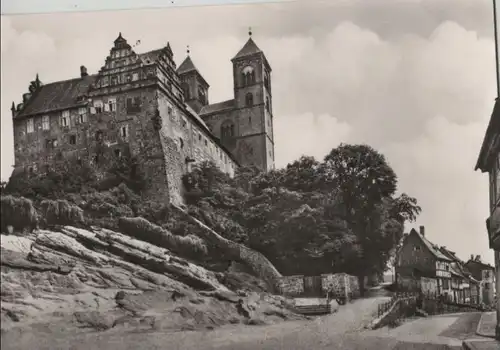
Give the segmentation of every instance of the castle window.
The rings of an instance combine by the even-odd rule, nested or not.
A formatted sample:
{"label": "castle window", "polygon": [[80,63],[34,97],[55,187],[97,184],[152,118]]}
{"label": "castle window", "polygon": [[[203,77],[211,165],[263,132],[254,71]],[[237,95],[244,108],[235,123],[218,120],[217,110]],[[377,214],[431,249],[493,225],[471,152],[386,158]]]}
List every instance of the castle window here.
{"label": "castle window", "polygon": [[99,100],[95,100],[93,105],[95,109],[96,113],[102,113],[103,111],[103,102]]}
{"label": "castle window", "polygon": [[132,78],[130,74],[127,74],[125,77],[125,81],[128,83],[132,81]]}
{"label": "castle window", "polygon": [[250,107],[253,106],[253,94],[251,93],[247,93],[245,97],[245,103],[246,107]]}
{"label": "castle window", "polygon": [[132,75],[132,81],[136,81],[139,80],[139,74],[136,72],[135,71]]}
{"label": "castle window", "polygon": [[76,139],[77,141],[76,135],[70,135],[69,138],[69,142],[71,145],[75,145],[76,143]]}
{"label": "castle window", "polygon": [[109,111],[114,112],[115,112],[117,108],[116,107],[116,99],[114,98],[110,98],[112,99],[108,99],[108,107]]}
{"label": "castle window", "polygon": [[120,128],[120,135],[123,140],[128,140],[129,132],[128,133],[129,129],[128,131],[128,125],[125,125]]}
{"label": "castle window", "polygon": [[50,117],[47,115],[46,115],[42,117],[42,129],[45,130],[49,130],[50,128]]}
{"label": "castle window", "polygon": [[112,76],[111,79],[111,85],[118,85],[119,82],[118,77],[119,76]]}
{"label": "castle window", "polygon": [[60,126],[64,128],[65,127],[69,127],[69,111],[63,111],[61,116],[60,119]]}
{"label": "castle window", "polygon": [[137,113],[140,112],[141,107],[140,106],[141,104],[140,97],[135,97],[133,98],[127,98],[127,114]]}
{"label": "castle window", "polygon": [[208,140],[206,139],[204,140],[205,146],[208,146]]}
{"label": "castle window", "polygon": [[204,105],[206,104],[206,96],[204,90],[200,87],[198,90],[198,97],[200,102]]}

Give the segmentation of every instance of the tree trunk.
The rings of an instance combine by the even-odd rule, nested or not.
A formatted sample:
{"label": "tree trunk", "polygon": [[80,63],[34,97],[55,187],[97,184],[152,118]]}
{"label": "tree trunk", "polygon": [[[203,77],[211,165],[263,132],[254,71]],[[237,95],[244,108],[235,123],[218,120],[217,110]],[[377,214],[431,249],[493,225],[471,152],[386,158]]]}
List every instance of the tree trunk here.
{"label": "tree trunk", "polygon": [[241,244],[234,242],[223,237],[207,226],[174,204],[171,204],[172,209],[191,223],[199,227],[202,238],[215,245],[225,253],[229,259],[243,263],[249,267],[252,271],[269,285],[273,292],[278,293],[279,291],[279,280],[282,276],[274,266],[264,255]]}

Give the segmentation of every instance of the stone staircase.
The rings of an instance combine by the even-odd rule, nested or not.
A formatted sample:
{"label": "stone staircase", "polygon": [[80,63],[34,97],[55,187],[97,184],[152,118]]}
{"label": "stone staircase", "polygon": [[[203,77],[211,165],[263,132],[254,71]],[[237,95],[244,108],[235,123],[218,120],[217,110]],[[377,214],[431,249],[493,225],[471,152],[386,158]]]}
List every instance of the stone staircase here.
{"label": "stone staircase", "polygon": [[294,307],[294,311],[300,314],[307,315],[323,315],[332,313],[332,308],[331,304],[327,304],[325,299],[321,298],[312,298],[310,299],[296,299]]}

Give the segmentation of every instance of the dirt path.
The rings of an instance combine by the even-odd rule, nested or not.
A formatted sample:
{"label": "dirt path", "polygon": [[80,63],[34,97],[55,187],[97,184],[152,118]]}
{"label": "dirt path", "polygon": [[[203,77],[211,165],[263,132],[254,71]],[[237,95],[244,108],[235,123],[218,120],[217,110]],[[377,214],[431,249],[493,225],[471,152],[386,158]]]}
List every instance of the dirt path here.
{"label": "dirt path", "polygon": [[170,349],[174,350],[217,349],[318,349],[330,344],[338,344],[339,339],[343,339],[346,333],[352,333],[362,329],[370,321],[379,303],[388,299],[384,297],[378,297],[367,299],[362,299],[340,307],[337,313],[307,321],[299,321],[287,322],[266,326],[230,326],[210,331],[169,333],[152,332],[130,333],[111,330],[100,333],[82,331],[81,333],[69,335],[64,333],[64,329],[49,329],[32,330],[17,334],[6,334],[2,336],[2,349],[34,349],[33,345],[37,344],[35,348],[42,350],[69,349],[73,350],[94,349],[118,350],[135,349]]}

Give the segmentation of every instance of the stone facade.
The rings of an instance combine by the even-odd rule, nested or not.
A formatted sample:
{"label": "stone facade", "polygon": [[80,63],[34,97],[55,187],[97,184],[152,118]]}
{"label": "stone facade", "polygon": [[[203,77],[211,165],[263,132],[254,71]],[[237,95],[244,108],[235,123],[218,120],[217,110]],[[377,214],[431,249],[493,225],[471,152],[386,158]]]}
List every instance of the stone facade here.
{"label": "stone facade", "polygon": [[[316,297],[324,297],[331,288],[336,296],[343,296],[351,298],[359,297],[359,289],[358,278],[344,273],[338,273],[336,274],[323,274],[319,277],[321,282],[320,291],[321,295],[316,295]],[[305,296],[307,293],[304,282],[306,278],[304,275],[294,275],[292,276],[283,276],[280,280],[279,285],[281,294],[289,296]]]}
{"label": "stone facade", "polygon": [[281,294],[289,296],[299,296],[303,294],[304,290],[304,275],[295,275],[293,276],[284,276],[280,279],[279,286]]}
{"label": "stone facade", "polygon": [[[23,102],[12,106],[16,171],[38,172],[55,163],[68,159],[87,161],[98,168],[105,168],[113,157],[119,157],[126,154],[138,156],[143,160],[144,170],[151,183],[150,193],[178,204],[182,202],[182,175],[190,171],[194,164],[211,160],[223,171],[232,176],[239,165],[255,165],[266,171],[274,167],[270,82],[271,69],[264,55],[251,38],[234,59],[235,89],[234,108],[220,113],[220,104],[208,104],[208,84],[194,66],[189,55],[177,69],[170,46],[137,55],[120,33],[97,75],[89,75],[85,67],[81,67],[79,78],[44,85],[37,76],[23,96]],[[243,87],[239,73],[242,62],[254,68],[252,77]],[[222,123],[230,126],[221,134]]]}

